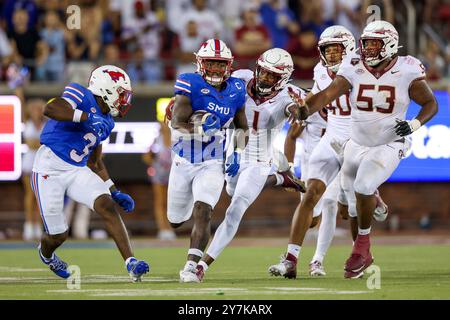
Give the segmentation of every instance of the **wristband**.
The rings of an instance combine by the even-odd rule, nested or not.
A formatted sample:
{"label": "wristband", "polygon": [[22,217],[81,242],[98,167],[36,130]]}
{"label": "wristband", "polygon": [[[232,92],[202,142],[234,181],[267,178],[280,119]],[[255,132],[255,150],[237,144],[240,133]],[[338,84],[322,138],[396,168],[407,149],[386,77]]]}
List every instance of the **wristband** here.
{"label": "wristband", "polygon": [[241,154],[243,150],[241,148],[237,148],[233,151],[239,154]]}
{"label": "wristband", "polygon": [[410,125],[413,132],[417,130],[421,127],[421,124],[419,120],[415,119],[414,119],[410,121]]}
{"label": "wristband", "polygon": [[83,113],[84,112],[78,109],[75,109],[74,111],[73,118],[73,122],[79,123],[81,121],[81,117]]}

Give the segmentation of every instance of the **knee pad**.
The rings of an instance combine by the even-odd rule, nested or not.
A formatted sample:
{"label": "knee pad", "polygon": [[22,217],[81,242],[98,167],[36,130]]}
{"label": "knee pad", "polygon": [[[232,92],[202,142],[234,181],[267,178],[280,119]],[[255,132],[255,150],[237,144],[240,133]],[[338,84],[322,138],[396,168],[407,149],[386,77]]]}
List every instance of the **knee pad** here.
{"label": "knee pad", "polygon": [[230,222],[233,223],[237,223],[239,224],[241,220],[243,215],[249,206],[249,202],[245,197],[239,196],[233,197],[233,198],[229,208],[227,210],[225,219]]}
{"label": "knee pad", "polygon": [[374,182],[370,179],[367,179],[367,177],[363,179],[358,179],[358,176],[354,183],[354,191],[357,193],[364,195],[373,195],[378,187],[372,183]]}
{"label": "knee pad", "polygon": [[231,197],[233,197],[235,190],[235,185],[234,187],[227,183],[226,186],[226,190],[227,194]]}

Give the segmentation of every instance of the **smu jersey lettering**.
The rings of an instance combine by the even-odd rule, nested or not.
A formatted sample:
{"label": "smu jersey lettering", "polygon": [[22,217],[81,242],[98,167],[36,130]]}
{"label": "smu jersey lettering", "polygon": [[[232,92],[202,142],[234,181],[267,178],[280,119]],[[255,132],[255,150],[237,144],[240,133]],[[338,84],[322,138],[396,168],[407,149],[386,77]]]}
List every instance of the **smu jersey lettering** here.
{"label": "smu jersey lettering", "polygon": [[216,135],[206,142],[199,142],[196,140],[185,140],[181,137],[175,138],[175,143],[172,148],[174,152],[192,163],[196,163],[212,159],[223,159],[223,150],[225,143],[225,129],[228,128],[236,113],[245,103],[245,83],[241,80],[237,78],[231,77],[226,80],[226,87],[221,91],[219,91],[205,81],[201,75],[196,73],[186,73],[179,76],[174,86],[174,95],[182,94],[190,98],[193,111],[204,110],[219,117],[222,130],[222,135]]}
{"label": "smu jersey lettering", "polygon": [[[99,137],[93,132],[88,127],[84,122],[77,123],[69,121],[58,121],[53,119],[49,119],[44,128],[40,138],[40,142],[48,147],[59,157],[63,160],[73,165],[81,167],[86,165],[90,154],[95,147],[101,142]],[[110,114],[103,114],[92,93],[86,88],[76,83],[71,83],[64,88],[62,96],[65,100],[69,102],[74,109],[78,109],[88,113],[95,113],[107,119],[108,123],[108,137],[114,126],[114,120]]]}

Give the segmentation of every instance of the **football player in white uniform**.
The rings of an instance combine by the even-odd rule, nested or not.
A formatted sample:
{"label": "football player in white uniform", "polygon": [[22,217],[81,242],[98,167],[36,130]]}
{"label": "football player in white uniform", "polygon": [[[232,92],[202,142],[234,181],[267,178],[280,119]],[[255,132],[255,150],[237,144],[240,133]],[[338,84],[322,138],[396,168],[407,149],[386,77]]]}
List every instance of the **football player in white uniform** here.
{"label": "football player in white uniform", "polygon": [[[324,256],[332,240],[336,226],[337,200],[339,188],[339,179],[338,175],[343,161],[342,145],[350,138],[351,110],[348,91],[326,106],[328,122],[325,133],[310,155],[309,162],[302,163],[302,179],[307,181],[307,190],[294,214],[292,222],[289,242],[286,255],[279,264],[274,265],[269,268],[269,273],[276,276],[284,276],[288,278],[295,278],[297,261],[304,238],[308,229],[313,225],[313,217],[319,216],[323,210],[322,222],[320,227],[317,250],[310,264],[310,275],[325,275],[322,264]],[[335,77],[343,58],[355,50],[356,43],[354,37],[346,28],[337,25],[328,28],[321,34],[318,45],[321,60],[314,69],[314,85],[309,96],[315,94],[328,87]],[[327,190],[326,196],[322,197]]]}
{"label": "football player in white uniform", "polygon": [[[336,77],[327,88],[309,98],[305,104],[311,114],[350,91],[350,103],[352,107],[350,139],[345,145],[341,182],[349,204],[349,215],[358,217],[358,232],[351,255],[345,263],[345,278],[360,277],[364,270],[372,264],[373,258],[371,254],[369,237],[371,229],[372,217],[376,204],[375,192],[380,185],[389,178],[398,165],[408,146],[405,137],[417,130],[437,113],[438,107],[432,91],[425,80],[425,70],[421,62],[412,56],[398,56],[398,34],[394,26],[385,21],[374,21],[366,26],[360,38],[360,54],[352,53],[345,57],[337,73]],[[406,112],[411,99],[421,106],[419,114],[413,120],[405,120]]]}
{"label": "football player in white uniform", "polygon": [[[300,118],[302,110],[297,103],[304,97],[304,93],[301,89],[287,84],[293,71],[293,62],[289,52],[279,48],[273,48],[263,53],[257,61],[255,73],[249,70],[239,70],[233,73],[233,76],[244,80],[246,84],[246,97],[245,108],[246,116],[249,127],[249,141],[242,154],[241,166],[236,177],[226,176],[226,191],[232,197],[230,205],[226,211],[225,218],[216,231],[205,255],[197,266],[197,277],[192,279],[192,282],[199,282],[203,279],[204,273],[208,267],[231,241],[236,233],[242,218],[247,209],[256,199],[264,187],[271,172],[271,164],[273,157],[272,142],[288,117],[292,123]],[[294,182],[285,174],[276,174],[278,184],[287,187]],[[300,186],[294,186],[297,190]]]}

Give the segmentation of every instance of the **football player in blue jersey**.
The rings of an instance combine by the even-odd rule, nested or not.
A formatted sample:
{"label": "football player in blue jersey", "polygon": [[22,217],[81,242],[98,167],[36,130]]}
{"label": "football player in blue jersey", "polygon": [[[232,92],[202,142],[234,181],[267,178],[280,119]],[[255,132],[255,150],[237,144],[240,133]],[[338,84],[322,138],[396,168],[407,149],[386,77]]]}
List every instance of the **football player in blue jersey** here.
{"label": "football player in blue jersey", "polygon": [[63,278],[70,277],[67,264],[53,253],[68,237],[68,227],[63,211],[65,193],[74,200],[86,205],[101,215],[105,222],[107,230],[114,240],[124,260],[128,272],[133,281],[140,281],[143,274],[149,272],[149,265],[144,261],[137,260],[133,254],[126,228],[119,213],[115,208],[115,201],[126,213],[134,210],[134,201],[130,196],[118,190],[110,178],[102,160],[102,141],[106,140],[114,127],[113,117],[124,116],[130,107],[132,91],[129,77],[122,69],[111,65],[106,65],[93,70],[87,88],[77,83],[71,83],[66,86],[61,97],[50,99],[46,106],[44,113],[49,119],[41,135],[41,146],[35,158],[31,182],[40,210],[45,230],[39,246],[39,257],[54,273]]}
{"label": "football player in blue jersey", "polygon": [[[198,68],[196,73],[181,74],[175,82],[175,99],[171,121],[173,148],[175,154],[169,179],[168,196],[168,220],[174,228],[178,227],[193,216],[194,222],[186,265],[180,272],[180,282],[190,282],[194,276],[197,264],[201,257],[210,237],[210,220],[212,212],[220,197],[224,182],[224,173],[231,176],[236,175],[239,169],[241,153],[248,141],[247,131],[248,129],[244,106],[246,93],[245,84],[241,79],[231,77],[232,53],[223,41],[216,39],[211,39],[202,44],[196,55]],[[233,143],[234,149],[224,163],[225,130],[232,124],[234,125]],[[193,120],[198,112],[201,116],[197,121]]]}

